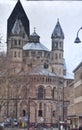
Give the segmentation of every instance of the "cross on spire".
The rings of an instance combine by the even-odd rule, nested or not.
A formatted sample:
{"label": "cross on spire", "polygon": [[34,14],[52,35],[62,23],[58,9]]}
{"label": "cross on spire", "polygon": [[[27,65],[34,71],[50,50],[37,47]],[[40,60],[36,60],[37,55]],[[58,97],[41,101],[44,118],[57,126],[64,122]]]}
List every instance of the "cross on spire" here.
{"label": "cross on spire", "polygon": [[36,32],[36,27],[34,27],[34,32]]}

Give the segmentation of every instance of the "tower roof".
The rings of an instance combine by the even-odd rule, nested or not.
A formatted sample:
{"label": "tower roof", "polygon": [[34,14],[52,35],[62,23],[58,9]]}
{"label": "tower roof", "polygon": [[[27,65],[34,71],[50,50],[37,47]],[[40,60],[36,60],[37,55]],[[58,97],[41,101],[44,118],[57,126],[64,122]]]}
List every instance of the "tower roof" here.
{"label": "tower roof", "polygon": [[42,68],[41,66],[36,66],[38,67],[34,68],[30,74],[31,75],[42,75],[46,76],[55,77],[57,76],[56,73],[51,72],[47,69]]}
{"label": "tower roof", "polygon": [[20,26],[20,20],[16,19],[16,21],[12,29],[12,34],[19,34],[21,31],[21,26],[20,28],[21,24]]}
{"label": "tower roof", "polygon": [[51,36],[51,38],[59,38],[64,39],[64,34],[61,27],[59,20],[59,18],[55,27]]}
{"label": "tower roof", "polygon": [[11,33],[11,31],[16,20],[16,19],[20,19],[24,27],[26,33],[29,37],[30,32],[29,25],[29,21],[24,10],[20,1],[21,0],[18,0],[18,1],[15,6],[11,14],[8,19],[7,24],[7,37],[9,37]]}
{"label": "tower roof", "polygon": [[29,41],[32,42],[38,43],[37,42],[39,43],[40,41],[39,42],[40,36],[36,33],[35,28],[34,26],[34,31],[30,36]]}
{"label": "tower roof", "polygon": [[34,32],[30,35],[29,42],[23,46],[23,50],[29,50],[27,51],[31,50],[35,51],[33,50],[44,51],[49,51],[48,47],[47,49],[42,43],[40,43],[39,39],[40,37],[36,32],[34,27]]}
{"label": "tower roof", "polygon": [[36,37],[40,37],[36,32],[34,27],[34,31],[30,36]]}
{"label": "tower roof", "polygon": [[35,42],[37,43],[33,42],[29,43],[29,42],[23,46],[23,50],[27,50],[27,51],[31,50],[36,51],[49,51],[48,47],[47,49],[42,43]]}

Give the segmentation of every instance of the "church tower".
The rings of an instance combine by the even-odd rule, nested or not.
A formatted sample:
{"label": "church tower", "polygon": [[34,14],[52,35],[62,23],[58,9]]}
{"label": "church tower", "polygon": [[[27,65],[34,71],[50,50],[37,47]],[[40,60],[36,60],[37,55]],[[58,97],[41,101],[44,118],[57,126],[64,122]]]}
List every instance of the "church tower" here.
{"label": "church tower", "polygon": [[15,6],[12,12],[7,21],[7,53],[10,59],[10,56],[14,64],[17,63],[16,67],[19,66],[17,67],[21,69],[21,63],[23,59],[23,49],[22,49],[24,45],[28,42],[30,33],[29,21],[24,10],[20,1],[21,0],[18,0],[18,1]]}
{"label": "church tower", "polygon": [[52,70],[54,73],[55,71],[57,75],[61,77],[63,76],[64,70],[64,60],[63,55],[64,49],[63,51],[64,45],[64,34],[61,27],[59,20],[59,18],[57,22],[57,23],[54,29],[51,37],[52,41],[52,51],[51,49],[52,53]]}
{"label": "church tower", "polygon": [[22,60],[23,55],[23,51],[22,49],[24,45],[28,42],[30,33],[29,21],[24,10],[20,1],[21,0],[18,0],[18,1],[15,6],[9,18],[8,17],[7,26],[7,53],[10,58],[11,56],[11,58],[14,62],[14,63],[16,62],[20,64],[21,63],[23,59]]}

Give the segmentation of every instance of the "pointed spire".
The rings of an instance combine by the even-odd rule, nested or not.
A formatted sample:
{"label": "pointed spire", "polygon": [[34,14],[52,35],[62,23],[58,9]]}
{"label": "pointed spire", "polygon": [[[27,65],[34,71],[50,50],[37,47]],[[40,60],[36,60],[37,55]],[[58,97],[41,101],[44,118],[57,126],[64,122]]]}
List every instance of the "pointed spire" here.
{"label": "pointed spire", "polygon": [[36,27],[34,27],[34,32],[36,32]]}
{"label": "pointed spire", "polygon": [[57,20],[57,23],[53,31],[51,38],[59,38],[64,39],[64,34],[61,27],[59,20],[59,17]]}
{"label": "pointed spire", "polygon": [[59,18],[58,17],[57,22],[59,22]]}
{"label": "pointed spire", "polygon": [[17,0],[17,2],[15,6],[8,19],[7,30],[8,30],[7,33],[8,31],[7,36],[8,38],[11,34],[12,29],[16,20],[16,19],[20,19],[21,22],[24,28],[27,35],[28,37],[30,34],[30,29],[29,20],[27,16],[21,3],[21,0]]}
{"label": "pointed spire", "polygon": [[20,2],[22,1],[18,0],[17,3],[22,3]]}

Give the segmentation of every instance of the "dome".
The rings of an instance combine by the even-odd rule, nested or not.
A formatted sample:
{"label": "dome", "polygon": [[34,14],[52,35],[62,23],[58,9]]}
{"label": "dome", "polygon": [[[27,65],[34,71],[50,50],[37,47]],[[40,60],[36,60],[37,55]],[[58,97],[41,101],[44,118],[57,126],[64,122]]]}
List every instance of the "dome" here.
{"label": "dome", "polygon": [[35,50],[44,51],[48,51],[50,50],[43,45],[44,44],[32,42],[31,43],[27,43],[27,44],[23,46],[23,50]]}
{"label": "dome", "polygon": [[23,50],[34,50],[45,51],[49,51],[49,49],[45,47],[42,43],[41,44],[39,40],[40,36],[35,32],[35,28],[34,27],[34,31],[30,36],[29,42],[23,46]]}

